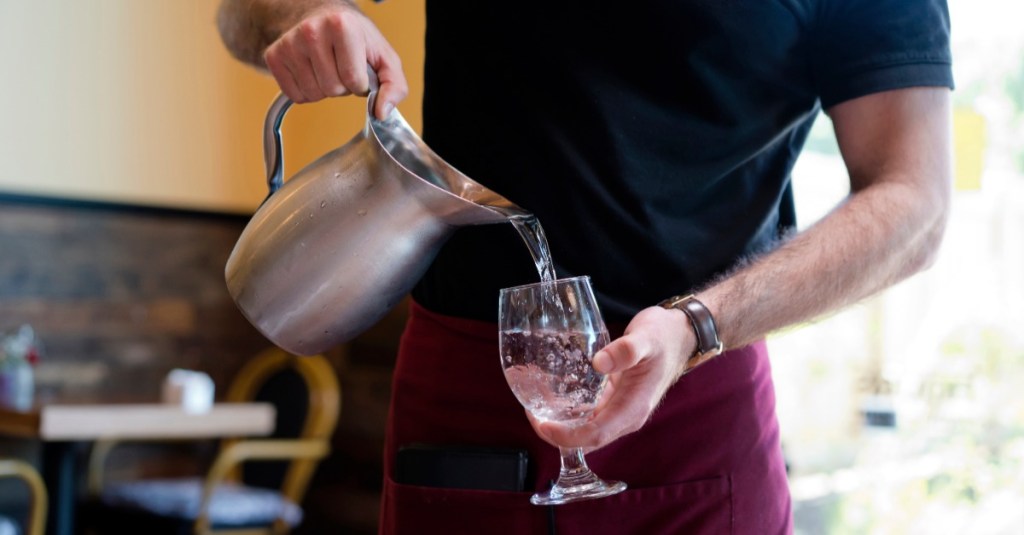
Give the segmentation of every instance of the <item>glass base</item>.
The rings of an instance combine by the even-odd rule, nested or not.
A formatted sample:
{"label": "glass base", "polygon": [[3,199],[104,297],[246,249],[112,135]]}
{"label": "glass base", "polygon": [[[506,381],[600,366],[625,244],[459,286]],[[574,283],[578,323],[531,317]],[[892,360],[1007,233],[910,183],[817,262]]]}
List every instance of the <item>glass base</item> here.
{"label": "glass base", "polygon": [[582,481],[567,482],[560,479],[550,490],[534,494],[530,500],[533,505],[555,505],[610,496],[621,492],[627,488],[626,483],[620,481],[606,482],[591,474]]}

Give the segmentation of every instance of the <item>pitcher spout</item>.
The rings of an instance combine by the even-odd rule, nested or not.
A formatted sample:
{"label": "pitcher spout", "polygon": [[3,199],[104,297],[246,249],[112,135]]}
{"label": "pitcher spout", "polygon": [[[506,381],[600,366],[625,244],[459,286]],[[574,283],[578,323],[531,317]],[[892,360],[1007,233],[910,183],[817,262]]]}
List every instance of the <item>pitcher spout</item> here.
{"label": "pitcher spout", "polygon": [[447,163],[423,142],[395,108],[385,120],[376,119],[372,112],[375,93],[369,98],[366,128],[367,137],[375,140],[385,155],[410,176],[438,190],[450,198],[451,203],[441,216],[450,224],[457,226],[508,222],[512,217],[528,217],[530,213],[501,195],[473,180]]}

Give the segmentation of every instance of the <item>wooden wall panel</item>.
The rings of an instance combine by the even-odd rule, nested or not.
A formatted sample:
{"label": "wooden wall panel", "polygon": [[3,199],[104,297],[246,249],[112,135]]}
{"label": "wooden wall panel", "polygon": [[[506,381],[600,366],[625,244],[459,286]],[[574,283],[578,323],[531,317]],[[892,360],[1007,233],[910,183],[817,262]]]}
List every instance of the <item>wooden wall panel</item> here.
{"label": "wooden wall panel", "polygon": [[[242,316],[228,296],[223,279],[224,263],[245,223],[244,217],[95,205],[65,205],[44,201],[0,197],[0,330],[28,322],[35,328],[44,346],[44,356],[36,371],[38,395],[90,399],[101,388],[107,398],[157,401],[162,378],[174,366],[206,371],[214,378],[218,394],[223,394],[232,377],[249,356],[270,345]],[[333,452],[316,474],[306,502],[307,523],[298,533],[375,533],[381,480],[381,456],[395,352],[405,317],[404,303],[361,337],[328,353],[344,391],[341,421],[333,439]],[[215,450],[202,445],[161,448],[133,445],[118,453],[120,462],[110,477],[193,473]],[[0,440],[0,455],[33,456],[23,441]]]}

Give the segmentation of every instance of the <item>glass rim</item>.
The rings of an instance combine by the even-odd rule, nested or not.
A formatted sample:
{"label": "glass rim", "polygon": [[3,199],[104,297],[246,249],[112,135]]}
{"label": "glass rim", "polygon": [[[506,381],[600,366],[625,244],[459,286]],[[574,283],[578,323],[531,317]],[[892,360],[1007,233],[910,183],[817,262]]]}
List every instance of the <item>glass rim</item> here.
{"label": "glass rim", "polygon": [[571,277],[558,278],[551,281],[542,281],[514,286],[500,289],[500,294],[504,294],[543,286],[548,284],[555,285],[584,280],[589,286],[590,276],[588,275],[580,275]]}

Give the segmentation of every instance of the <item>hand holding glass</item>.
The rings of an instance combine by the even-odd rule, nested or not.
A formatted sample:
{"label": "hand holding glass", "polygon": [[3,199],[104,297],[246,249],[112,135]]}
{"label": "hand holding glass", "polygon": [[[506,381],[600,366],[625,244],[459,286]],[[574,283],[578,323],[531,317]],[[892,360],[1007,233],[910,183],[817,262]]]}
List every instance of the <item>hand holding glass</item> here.
{"label": "hand holding glass", "polygon": [[[572,426],[585,422],[599,401],[607,379],[592,368],[591,361],[595,353],[609,343],[609,336],[596,303],[588,277],[584,276],[501,289],[499,301],[500,355],[506,379],[520,403],[539,421],[553,421]],[[624,482],[606,482],[597,477],[586,464],[582,448],[561,448],[561,470],[557,481],[549,491],[535,494],[531,498],[532,504],[547,505],[608,496],[626,489]]]}

